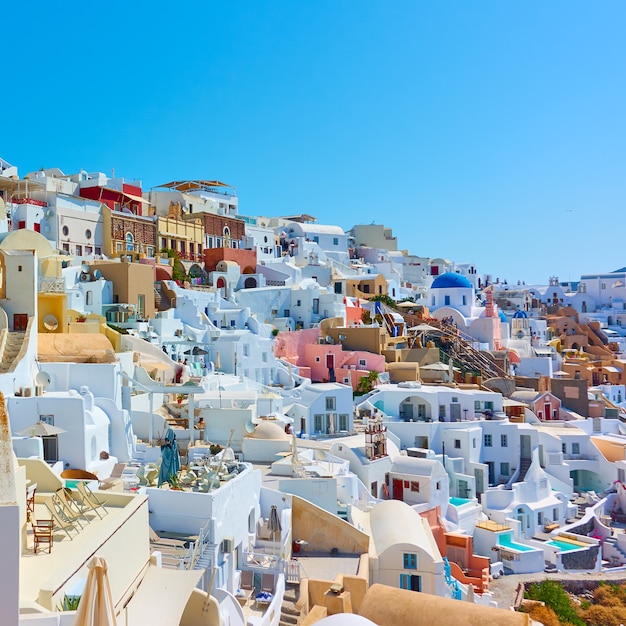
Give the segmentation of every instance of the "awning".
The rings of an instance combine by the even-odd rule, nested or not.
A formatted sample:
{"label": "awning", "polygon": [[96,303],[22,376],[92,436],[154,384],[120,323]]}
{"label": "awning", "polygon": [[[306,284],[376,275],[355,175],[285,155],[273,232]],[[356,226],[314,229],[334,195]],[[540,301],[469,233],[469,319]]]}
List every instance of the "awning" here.
{"label": "awning", "polygon": [[136,593],[126,607],[127,615],[126,626],[144,626],[148,624],[179,624],[187,603],[204,570],[175,570],[162,568],[151,565],[148,570]]}
{"label": "awning", "polygon": [[217,180],[183,180],[181,181],[174,181],[161,185],[161,187],[176,189],[177,191],[184,192],[198,190],[213,187],[226,187],[234,189],[232,186]]}
{"label": "awning", "polygon": [[140,196],[138,196],[124,192],[122,194],[124,197],[134,201],[137,202],[149,204],[149,200],[146,199]]}

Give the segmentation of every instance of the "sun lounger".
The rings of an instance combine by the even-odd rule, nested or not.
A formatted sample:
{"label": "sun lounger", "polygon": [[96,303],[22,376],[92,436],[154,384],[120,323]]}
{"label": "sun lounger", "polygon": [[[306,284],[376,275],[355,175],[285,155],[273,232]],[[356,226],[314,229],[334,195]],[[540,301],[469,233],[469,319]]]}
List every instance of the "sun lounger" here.
{"label": "sun lounger", "polygon": [[126,465],[125,463],[116,463],[109,477],[101,480],[99,480],[99,488],[102,490],[111,488],[115,484],[122,478],[122,475]]}
{"label": "sun lounger", "polygon": [[159,545],[172,547],[177,548],[187,548],[187,542],[182,540],[176,539],[171,539],[159,536],[157,532],[149,526],[149,533],[150,541],[151,545]]}
{"label": "sun lounger", "polygon": [[78,517],[88,523],[90,520],[86,514],[89,509],[82,504],[79,500],[73,497],[71,489],[67,488],[63,488],[56,491],[56,496],[61,500],[68,512],[68,515],[71,514]]}
{"label": "sun lounger", "polygon": [[262,574],[261,591],[267,593],[273,593],[274,589],[274,576],[271,574],[266,574]]}
{"label": "sun lounger", "polygon": [[53,504],[52,499],[45,500],[45,505],[49,512],[54,523],[54,527],[63,531],[67,535],[70,540],[73,540],[73,536],[70,533],[70,531],[79,532],[76,524],[72,522],[68,522],[60,516]]}
{"label": "sun lounger", "polygon": [[98,510],[102,509],[106,515],[109,513],[102,502],[99,500],[86,483],[81,481],[77,483],[77,490],[82,500],[82,504],[90,510],[96,513],[101,520],[102,516]]}
{"label": "sun lounger", "polygon": [[57,515],[67,523],[76,524],[81,530],[83,527],[83,522],[86,520],[81,521],[82,515],[71,507],[64,497],[64,492],[60,490],[54,494],[51,499],[52,506],[56,509]]}

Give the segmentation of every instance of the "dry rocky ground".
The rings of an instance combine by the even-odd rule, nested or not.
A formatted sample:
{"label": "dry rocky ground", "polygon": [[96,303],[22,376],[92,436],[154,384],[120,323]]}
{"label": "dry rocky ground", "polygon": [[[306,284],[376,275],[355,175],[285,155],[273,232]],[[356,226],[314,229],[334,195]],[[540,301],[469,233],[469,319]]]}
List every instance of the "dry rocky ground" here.
{"label": "dry rocky ground", "polygon": [[540,572],[529,574],[513,574],[503,576],[490,582],[490,589],[499,608],[508,608],[514,604],[519,583],[525,583],[540,582],[547,579],[572,583],[577,581],[580,585],[581,593],[585,588],[585,581],[601,581],[626,582],[626,569],[620,567],[619,569],[603,571],[598,573],[586,573]]}

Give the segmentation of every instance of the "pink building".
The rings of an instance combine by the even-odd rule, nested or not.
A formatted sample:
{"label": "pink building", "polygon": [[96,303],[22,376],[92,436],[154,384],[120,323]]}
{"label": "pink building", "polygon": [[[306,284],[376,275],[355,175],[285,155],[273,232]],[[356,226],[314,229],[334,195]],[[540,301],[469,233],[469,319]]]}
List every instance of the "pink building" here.
{"label": "pink building", "polygon": [[320,338],[318,329],[307,329],[307,330],[279,333],[276,339],[275,350],[275,357],[283,359],[298,367],[300,376],[308,377],[314,382],[337,382],[351,386],[355,391],[361,377],[365,376],[371,371],[376,371],[380,373],[385,371],[385,360],[384,356],[365,351],[344,351],[341,344],[327,343]]}

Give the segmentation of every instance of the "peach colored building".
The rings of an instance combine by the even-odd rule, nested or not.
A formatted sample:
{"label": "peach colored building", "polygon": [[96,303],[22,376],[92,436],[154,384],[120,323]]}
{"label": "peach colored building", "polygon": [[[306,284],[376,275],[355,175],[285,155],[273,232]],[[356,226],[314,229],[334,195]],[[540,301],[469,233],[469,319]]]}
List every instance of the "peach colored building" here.
{"label": "peach colored building", "polygon": [[105,279],[113,283],[113,293],[114,303],[126,303],[136,306],[138,316],[142,318],[154,317],[156,310],[154,292],[154,277],[155,271],[153,266],[149,264],[109,261],[94,261],[89,264],[92,269],[99,269]]}

